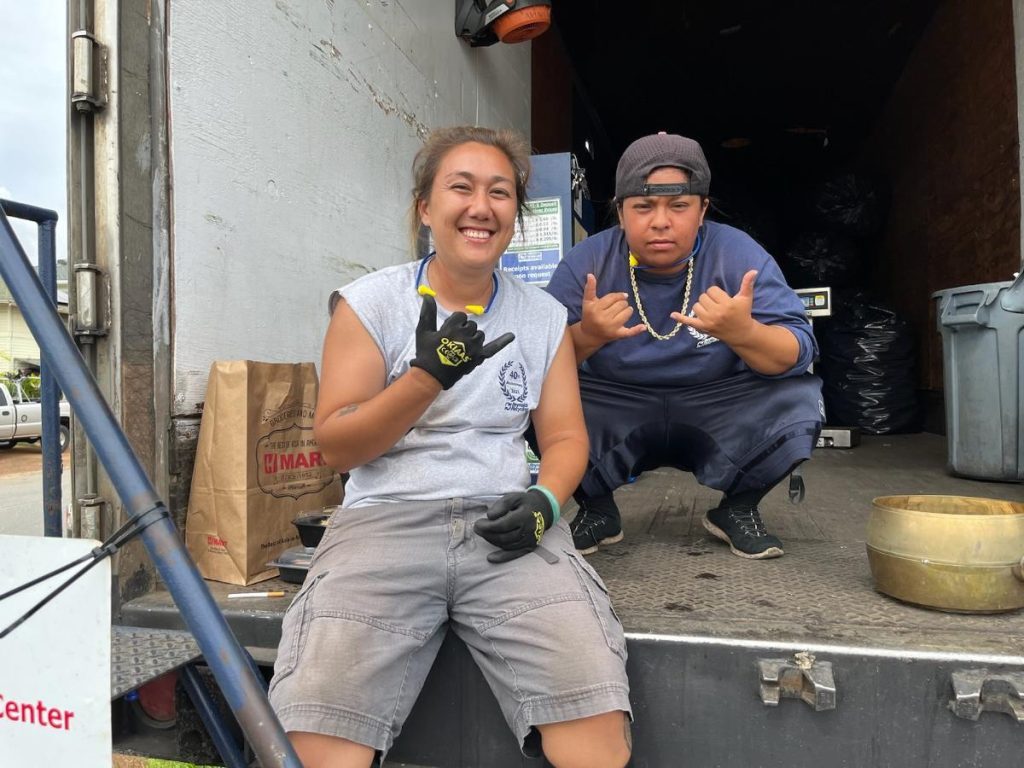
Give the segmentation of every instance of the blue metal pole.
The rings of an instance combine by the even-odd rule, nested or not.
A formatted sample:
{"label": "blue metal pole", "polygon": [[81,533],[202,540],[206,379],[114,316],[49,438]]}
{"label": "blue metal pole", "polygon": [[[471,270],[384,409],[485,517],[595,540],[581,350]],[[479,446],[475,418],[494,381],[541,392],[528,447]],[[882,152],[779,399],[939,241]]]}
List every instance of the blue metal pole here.
{"label": "blue metal pole", "polygon": [[[301,768],[301,764],[268,702],[262,683],[255,674],[179,538],[177,530],[167,516],[145,528],[140,535],[158,571],[170,591],[230,707],[263,767]],[[12,230],[5,214],[0,210],[0,275],[6,282],[39,345],[49,356],[59,385],[66,394],[131,518],[138,518],[162,504],[79,353],[47,297]]]}
{"label": "blue metal pole", "polygon": [[181,670],[181,682],[212,739],[217,750],[227,768],[247,768],[242,750],[238,747],[230,731],[226,726],[201,677],[193,664],[187,664]]}
{"label": "blue metal pole", "polygon": [[[41,431],[44,535],[50,537],[61,537],[63,532],[61,509],[62,477],[63,470],[60,441],[60,415],[59,411],[60,391],[46,351],[41,349],[40,360],[42,427]],[[39,223],[38,267],[40,280],[55,309],[57,305],[56,252],[55,234],[57,217],[54,213],[53,218]]]}
{"label": "blue metal pole", "polygon": [[[60,393],[56,380],[51,372],[45,351],[41,349],[40,360],[41,400],[41,432],[44,535],[50,537],[60,537],[63,532],[61,509],[61,498],[62,464],[59,435],[60,431],[59,410]],[[55,211],[6,200],[0,200],[0,206],[8,215],[36,222],[38,226],[38,274],[43,287],[53,306],[57,306],[56,254],[55,233],[58,216]]]}

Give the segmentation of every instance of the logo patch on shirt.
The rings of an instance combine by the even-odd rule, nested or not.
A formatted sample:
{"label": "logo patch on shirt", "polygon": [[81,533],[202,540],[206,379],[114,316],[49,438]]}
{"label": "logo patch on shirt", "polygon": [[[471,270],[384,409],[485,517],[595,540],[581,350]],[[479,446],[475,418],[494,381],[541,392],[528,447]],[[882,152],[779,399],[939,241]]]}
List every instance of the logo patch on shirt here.
{"label": "logo patch on shirt", "polygon": [[[692,337],[696,340],[696,348],[700,348],[719,341],[719,339],[715,337],[697,330],[691,326],[687,326],[687,329]],[[696,317],[692,310],[688,314],[689,317]]]}
{"label": "logo patch on shirt", "polygon": [[525,368],[520,362],[509,360],[502,365],[498,375],[498,382],[506,401],[504,407],[506,411],[524,412],[528,410],[528,386]]}

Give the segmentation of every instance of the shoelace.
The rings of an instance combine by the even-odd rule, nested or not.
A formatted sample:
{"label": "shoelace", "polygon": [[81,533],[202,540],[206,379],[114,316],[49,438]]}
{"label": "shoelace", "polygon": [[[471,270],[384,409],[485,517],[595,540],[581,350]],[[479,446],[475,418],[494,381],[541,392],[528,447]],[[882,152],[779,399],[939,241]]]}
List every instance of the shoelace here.
{"label": "shoelace", "polygon": [[595,514],[584,508],[581,515],[574,519],[571,525],[571,534],[576,535],[582,531],[589,535],[596,540],[596,537],[593,532],[606,518],[600,514]]}
{"label": "shoelace", "polygon": [[746,510],[729,510],[728,517],[738,525],[744,534],[755,537],[763,537],[768,535],[766,528],[761,519],[757,508]]}

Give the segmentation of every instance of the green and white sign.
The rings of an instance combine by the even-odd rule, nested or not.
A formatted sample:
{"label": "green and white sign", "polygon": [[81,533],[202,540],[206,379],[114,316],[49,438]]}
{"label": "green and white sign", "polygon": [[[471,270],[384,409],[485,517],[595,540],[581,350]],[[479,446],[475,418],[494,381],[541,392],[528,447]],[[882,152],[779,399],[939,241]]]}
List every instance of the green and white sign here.
{"label": "green and white sign", "polygon": [[529,283],[542,286],[546,285],[562,257],[562,219],[561,202],[558,197],[531,200],[521,228],[517,222],[515,232],[509,247],[501,260],[501,269]]}

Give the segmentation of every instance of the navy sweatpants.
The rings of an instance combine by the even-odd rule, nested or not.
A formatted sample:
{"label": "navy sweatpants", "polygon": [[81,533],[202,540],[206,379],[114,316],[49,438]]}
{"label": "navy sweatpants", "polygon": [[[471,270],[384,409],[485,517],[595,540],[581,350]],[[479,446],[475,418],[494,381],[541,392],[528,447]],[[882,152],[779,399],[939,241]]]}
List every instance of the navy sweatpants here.
{"label": "navy sweatpants", "polygon": [[702,485],[731,494],[769,487],[781,480],[794,466],[809,458],[822,425],[823,413],[820,379],[812,374],[780,379],[766,379],[747,372],[709,384],[677,388],[641,387],[607,381],[580,371],[580,390],[590,442],[590,460],[580,488],[586,496],[600,496],[611,492],[642,471],[669,465],[693,473]]}

